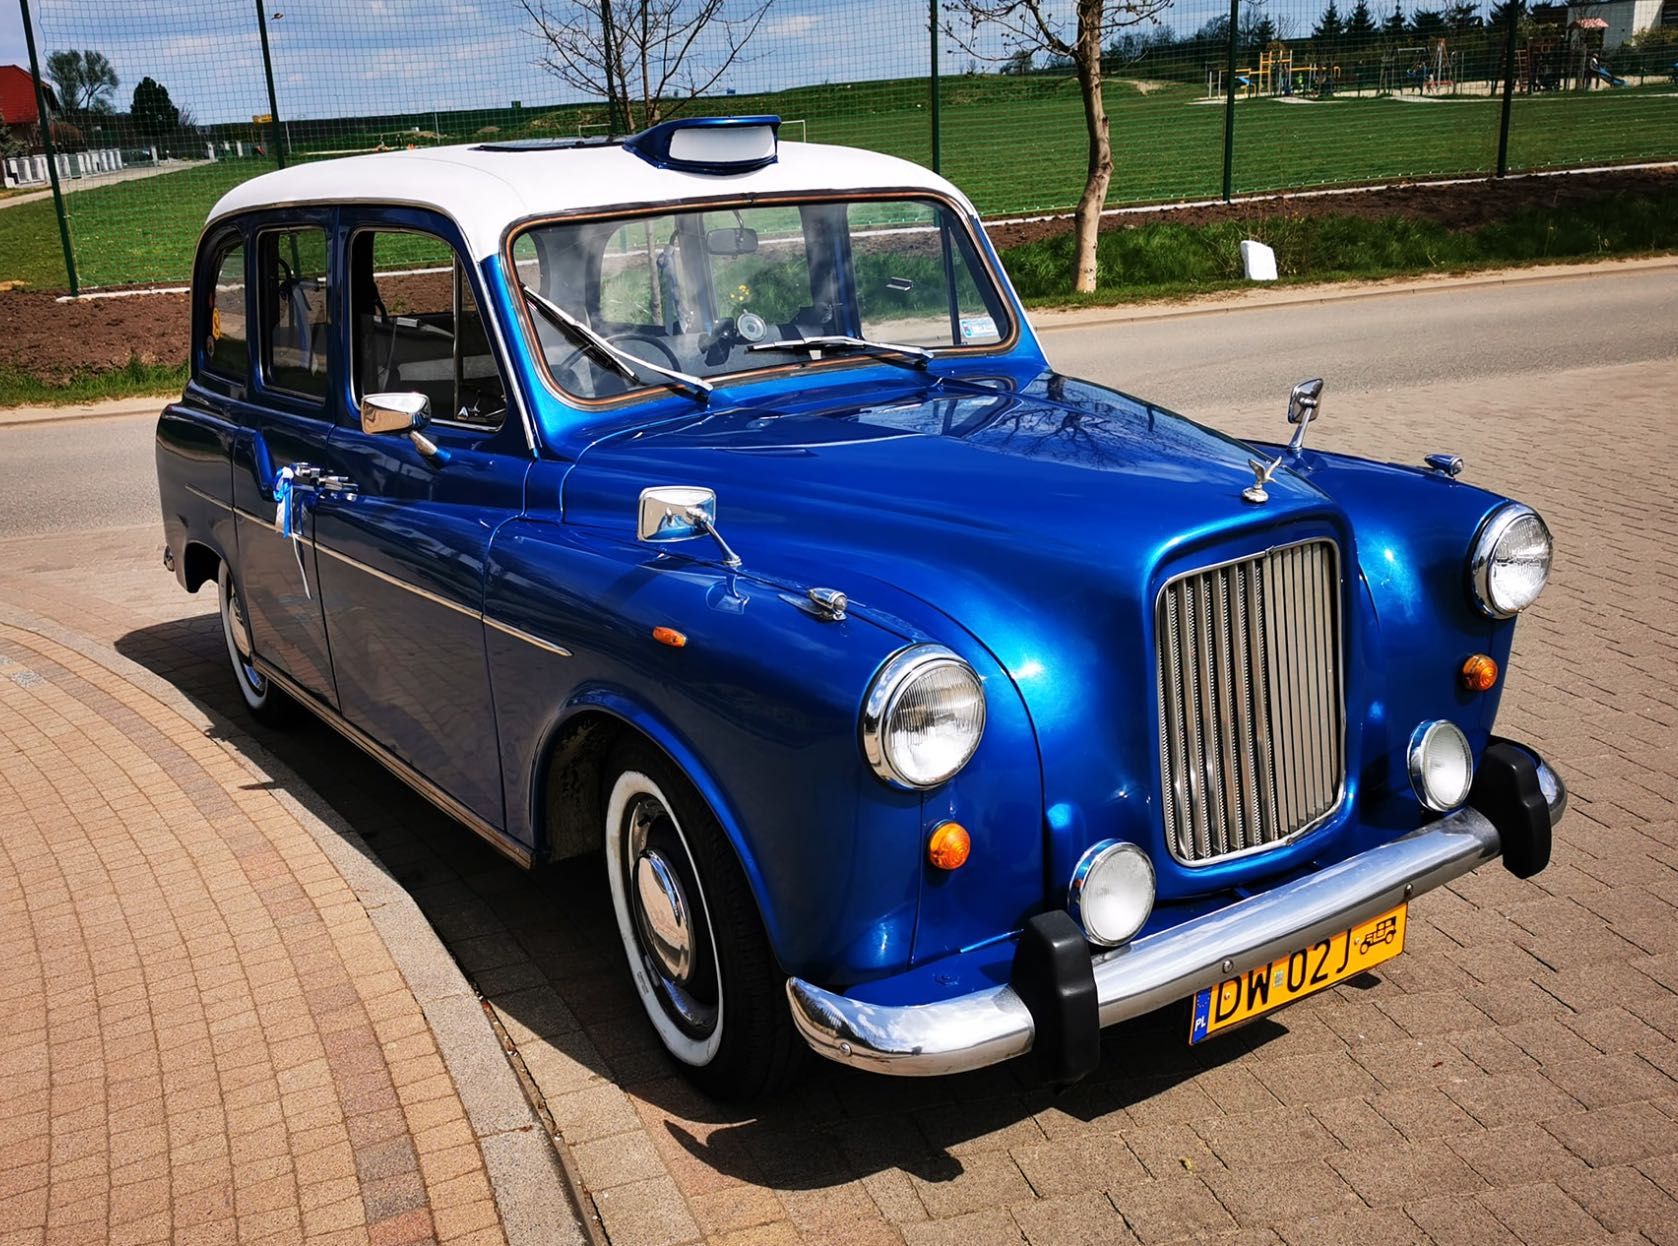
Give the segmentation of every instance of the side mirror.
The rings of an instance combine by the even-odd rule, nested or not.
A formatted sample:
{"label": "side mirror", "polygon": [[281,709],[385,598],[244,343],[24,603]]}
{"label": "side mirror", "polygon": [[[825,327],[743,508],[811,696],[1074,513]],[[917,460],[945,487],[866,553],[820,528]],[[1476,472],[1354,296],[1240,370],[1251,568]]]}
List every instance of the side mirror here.
{"label": "side mirror", "polygon": [[387,392],[367,394],[361,399],[360,412],[362,431],[368,434],[406,434],[417,430],[429,423],[431,416],[428,396],[418,392]]}
{"label": "side mirror", "polygon": [[738,567],[742,562],[723,539],[715,526],[716,496],[713,490],[701,487],[681,486],[662,486],[643,489],[639,499],[637,523],[637,539],[643,542],[657,544],[672,543],[708,536],[717,542],[724,556],[725,566]]}
{"label": "side mirror", "polygon": [[1298,426],[1287,448],[1296,455],[1302,448],[1306,430],[1319,409],[1324,382],[1321,378],[1314,378],[1297,383],[1290,393],[1287,415],[1288,422]]}

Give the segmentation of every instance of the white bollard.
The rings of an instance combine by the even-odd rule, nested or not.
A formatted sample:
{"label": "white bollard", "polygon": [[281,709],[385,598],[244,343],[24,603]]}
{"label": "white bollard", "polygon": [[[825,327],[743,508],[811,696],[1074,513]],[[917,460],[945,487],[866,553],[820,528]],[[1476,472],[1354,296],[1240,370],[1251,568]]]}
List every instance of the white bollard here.
{"label": "white bollard", "polygon": [[216,158],[216,151],[213,143],[206,143],[206,159],[213,162]]}
{"label": "white bollard", "polygon": [[1239,244],[1245,276],[1248,280],[1259,281],[1274,281],[1278,279],[1278,269],[1274,250],[1266,244],[1251,240],[1244,240]]}

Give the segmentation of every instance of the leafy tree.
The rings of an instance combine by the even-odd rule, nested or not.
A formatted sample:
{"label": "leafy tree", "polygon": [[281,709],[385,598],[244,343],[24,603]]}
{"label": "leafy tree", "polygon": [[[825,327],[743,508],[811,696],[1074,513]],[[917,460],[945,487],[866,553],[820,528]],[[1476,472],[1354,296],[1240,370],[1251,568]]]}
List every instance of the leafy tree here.
{"label": "leafy tree", "polygon": [[1075,65],[1084,110],[1088,155],[1085,185],[1075,212],[1075,290],[1082,292],[1095,290],[1098,276],[1097,247],[1099,224],[1114,169],[1109,122],[1102,90],[1102,49],[1126,28],[1155,23],[1173,0],[1078,0],[1070,23],[1065,15],[1049,12],[1042,0],[946,0],[947,11],[967,18],[964,32],[947,22],[946,33],[969,54],[995,60],[988,42],[981,48],[980,28],[993,29],[1000,33],[1004,59],[1025,50],[1070,57]]}
{"label": "leafy tree", "polygon": [[1411,18],[1409,28],[1411,34],[1418,38],[1432,38],[1442,36],[1448,29],[1445,15],[1441,11],[1430,9],[1418,9]]}
{"label": "leafy tree", "polygon": [[1408,31],[1408,24],[1403,11],[1402,3],[1395,3],[1393,10],[1381,27],[1383,34],[1390,38],[1402,38]]}
{"label": "leafy tree", "polygon": [[1371,14],[1367,0],[1358,0],[1346,22],[1346,34],[1355,45],[1364,45],[1371,41],[1377,31],[1377,27]]}
{"label": "leafy tree", "polygon": [[1488,9],[1487,26],[1492,28],[1505,29],[1512,22],[1518,22],[1525,14],[1524,0],[1498,0]]}
{"label": "leafy tree", "polygon": [[1267,14],[1248,21],[1244,15],[1239,32],[1239,42],[1242,47],[1254,53],[1267,49],[1278,37],[1276,24]]}
{"label": "leafy tree", "polygon": [[1446,20],[1452,32],[1459,34],[1482,28],[1482,21],[1477,3],[1472,0],[1461,0],[1461,2],[1453,4],[1446,14]]}
{"label": "leafy tree", "polygon": [[517,0],[547,48],[537,63],[570,87],[606,101],[625,129],[634,131],[670,118],[715,86],[730,67],[743,60],[746,46],[760,26],[774,0],[745,0],[744,5],[724,0]]}
{"label": "leafy tree", "polygon": [[93,50],[59,50],[48,56],[47,74],[57,89],[58,96],[67,112],[108,113],[112,110],[109,97],[119,84],[119,79],[105,55]]}
{"label": "leafy tree", "polygon": [[[1002,66],[998,72],[1007,75],[1023,76],[1030,73],[1033,65],[1034,50],[1026,48],[1022,48],[1015,51]],[[1066,67],[1070,68],[1072,64],[1071,57],[1058,57],[1053,59],[1062,61]]]}
{"label": "leafy tree", "polygon": [[1345,32],[1345,24],[1334,0],[1330,0],[1313,32],[1313,38],[1323,40],[1338,40]]}
{"label": "leafy tree", "polygon": [[137,131],[146,137],[156,139],[173,132],[180,126],[181,110],[171,101],[166,88],[147,75],[135,88],[131,105],[131,112]]}

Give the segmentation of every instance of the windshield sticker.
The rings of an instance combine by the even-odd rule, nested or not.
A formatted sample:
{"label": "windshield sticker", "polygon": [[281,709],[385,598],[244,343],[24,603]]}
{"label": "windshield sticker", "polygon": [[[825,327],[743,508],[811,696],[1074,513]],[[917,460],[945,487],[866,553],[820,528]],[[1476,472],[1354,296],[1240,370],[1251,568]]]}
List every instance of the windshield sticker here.
{"label": "windshield sticker", "polygon": [[959,323],[961,339],[964,343],[980,340],[998,339],[999,335],[993,318],[989,316],[980,316],[976,317],[961,317]]}

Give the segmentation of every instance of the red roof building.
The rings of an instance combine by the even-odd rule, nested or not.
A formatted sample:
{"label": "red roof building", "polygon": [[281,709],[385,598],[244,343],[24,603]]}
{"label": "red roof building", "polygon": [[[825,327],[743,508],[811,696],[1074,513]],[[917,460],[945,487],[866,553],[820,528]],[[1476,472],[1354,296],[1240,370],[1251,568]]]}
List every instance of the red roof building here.
{"label": "red roof building", "polygon": [[[21,127],[34,126],[38,120],[34,78],[26,69],[15,65],[0,65],[0,119],[10,126]],[[49,111],[56,111],[58,106],[51,86],[44,86]]]}

